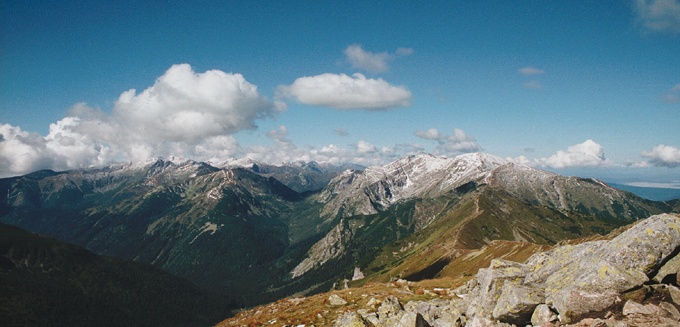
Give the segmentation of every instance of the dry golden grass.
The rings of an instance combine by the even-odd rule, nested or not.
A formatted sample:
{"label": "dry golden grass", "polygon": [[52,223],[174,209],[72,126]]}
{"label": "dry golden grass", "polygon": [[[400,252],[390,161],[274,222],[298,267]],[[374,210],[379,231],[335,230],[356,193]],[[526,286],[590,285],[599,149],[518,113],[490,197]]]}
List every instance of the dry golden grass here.
{"label": "dry golden grass", "polygon": [[[331,326],[338,316],[347,311],[355,311],[362,308],[376,310],[381,302],[388,296],[395,296],[404,304],[413,300],[427,300],[435,298],[450,298],[453,294],[448,292],[453,288],[460,285],[465,281],[449,278],[444,278],[417,282],[407,282],[402,280],[388,283],[370,283],[358,288],[352,288],[313,295],[308,297],[288,298],[282,299],[275,302],[239,312],[236,316],[223,321],[216,326],[222,327],[233,326],[295,326],[299,325],[312,326]],[[330,304],[328,299],[331,294],[337,294],[348,303],[341,306],[334,306]],[[372,300],[378,303],[371,306],[367,305]]]}

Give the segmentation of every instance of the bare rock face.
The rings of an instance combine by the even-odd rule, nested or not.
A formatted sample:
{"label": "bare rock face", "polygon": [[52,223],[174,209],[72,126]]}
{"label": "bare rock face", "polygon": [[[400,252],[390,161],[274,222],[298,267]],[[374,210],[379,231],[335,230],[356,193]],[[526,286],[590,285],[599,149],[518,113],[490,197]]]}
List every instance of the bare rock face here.
{"label": "bare rock face", "polygon": [[316,266],[324,264],[326,262],[343,254],[346,246],[352,237],[352,231],[346,220],[341,220],[329,233],[310,248],[305,259],[296,266],[290,273],[293,278],[299,277]]}

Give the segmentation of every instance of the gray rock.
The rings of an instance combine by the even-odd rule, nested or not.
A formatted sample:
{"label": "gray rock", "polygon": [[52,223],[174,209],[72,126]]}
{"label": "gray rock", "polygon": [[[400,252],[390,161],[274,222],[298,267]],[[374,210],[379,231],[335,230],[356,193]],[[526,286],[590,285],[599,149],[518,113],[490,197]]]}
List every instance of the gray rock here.
{"label": "gray rock", "polygon": [[539,304],[535,309],[532,315],[531,320],[532,325],[537,326],[542,326],[557,320],[557,315],[550,309],[548,305],[544,304]]}
{"label": "gray rock", "polygon": [[680,305],[680,289],[672,285],[667,285],[667,288],[671,298],[675,305]]}
{"label": "gray rock", "polygon": [[374,327],[374,325],[362,318],[358,313],[349,311],[343,314],[338,317],[333,326],[336,327]]}
{"label": "gray rock", "polygon": [[330,305],[335,306],[342,306],[348,303],[347,302],[347,301],[342,298],[338,295],[337,294],[333,294],[328,297],[329,303]]}
{"label": "gray rock", "polygon": [[503,285],[508,281],[517,283],[524,279],[528,271],[529,267],[526,265],[510,261],[499,259],[495,259],[491,261],[489,268],[484,268],[480,269],[473,279],[474,283],[472,288],[468,297],[470,297],[470,302],[466,311],[466,316],[471,317],[477,316],[492,319],[494,309],[502,292]]}
{"label": "gray rock", "polygon": [[[652,274],[680,245],[680,217],[666,214],[649,217],[635,225],[609,242],[584,243],[580,246],[593,245],[593,251],[583,251],[584,257],[574,257],[573,252],[564,251],[570,258],[555,257],[553,261],[564,261],[568,263],[550,275],[545,282],[546,302],[558,310],[563,322],[569,322],[580,319],[586,313],[605,309],[615,302],[617,294],[641,285],[648,280],[647,275]],[[541,282],[539,277],[533,282]]]}
{"label": "gray rock", "polygon": [[381,318],[385,317],[394,316],[400,314],[404,309],[404,308],[398,299],[394,296],[388,296],[383,302],[378,309],[378,314]]}
{"label": "gray rock", "polygon": [[666,315],[677,321],[680,321],[680,311],[673,305],[667,302],[661,302],[659,305],[660,308],[664,310],[669,314]]}
{"label": "gray rock", "polygon": [[421,314],[412,312],[408,312],[402,316],[398,324],[394,327],[431,327],[429,323],[425,320]]}
{"label": "gray rock", "polygon": [[427,301],[412,301],[404,305],[405,311],[417,313],[421,315],[430,326],[454,326],[457,320],[460,324],[460,318],[463,310],[451,301],[447,301],[442,299],[434,299]]}
{"label": "gray rock", "polygon": [[402,317],[405,313],[404,308],[397,298],[393,296],[388,296],[383,302],[378,309],[377,315],[378,315],[379,322],[378,326],[396,326],[400,321]]}
{"label": "gray rock", "polygon": [[576,261],[580,258],[591,257],[596,250],[605,245],[608,241],[592,241],[574,245],[564,245],[545,252],[540,252],[533,255],[525,262],[530,266],[530,270],[525,279],[525,284],[542,284],[553,274],[568,265]]}
{"label": "gray rock", "polygon": [[616,303],[619,299],[618,292],[610,290],[602,292],[591,292],[579,289],[569,288],[562,292],[556,294],[552,300],[552,306],[558,311],[561,322],[566,323],[577,321],[581,319],[588,314],[594,312],[602,312]]}
{"label": "gray rock", "polygon": [[652,304],[648,304],[644,305],[630,300],[625,303],[622,312],[624,316],[636,315],[657,316],[662,316],[664,312],[661,308]]}
{"label": "gray rock", "polygon": [[652,279],[654,282],[661,283],[668,275],[676,274],[676,280],[680,270],[680,255],[677,255],[671,259],[662,266],[657,273]]}
{"label": "gray rock", "polygon": [[506,281],[503,286],[495,307],[493,311],[493,318],[506,322],[519,325],[525,324],[531,320],[531,316],[535,308],[544,301],[543,289],[522,285],[508,281]]}
{"label": "gray rock", "polygon": [[475,317],[465,326],[470,327],[513,327],[513,325],[496,321],[491,320],[491,319],[480,317]]}

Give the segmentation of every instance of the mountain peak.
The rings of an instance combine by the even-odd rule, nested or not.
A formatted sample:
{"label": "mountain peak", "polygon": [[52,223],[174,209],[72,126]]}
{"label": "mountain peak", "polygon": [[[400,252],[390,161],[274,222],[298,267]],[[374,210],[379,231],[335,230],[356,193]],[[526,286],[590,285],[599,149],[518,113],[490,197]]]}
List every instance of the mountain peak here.
{"label": "mountain peak", "polygon": [[483,153],[470,153],[451,158],[440,157],[422,152],[421,154],[406,156],[384,166],[369,167],[362,172],[348,171],[336,177],[320,195],[323,201],[329,201],[325,215],[335,215],[342,211],[343,215],[362,214],[370,214],[384,209],[399,201],[412,198],[438,196],[469,183],[485,184],[495,169],[509,163],[508,161],[499,157]]}
{"label": "mountain peak", "polygon": [[491,154],[480,152],[476,152],[474,153],[468,153],[457,156],[454,159],[470,162],[472,164],[477,164],[494,169],[499,166],[504,165],[510,163],[509,161],[500,157]]}

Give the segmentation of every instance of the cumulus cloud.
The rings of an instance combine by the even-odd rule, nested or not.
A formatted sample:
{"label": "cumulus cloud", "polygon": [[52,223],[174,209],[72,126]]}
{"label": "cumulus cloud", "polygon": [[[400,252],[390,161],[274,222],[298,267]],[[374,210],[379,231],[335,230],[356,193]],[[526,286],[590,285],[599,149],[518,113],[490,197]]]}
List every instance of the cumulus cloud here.
{"label": "cumulus cloud", "polygon": [[271,130],[267,132],[267,137],[268,137],[275,140],[282,141],[287,140],[286,138],[288,134],[288,131],[286,126],[282,125],[277,129]]}
{"label": "cumulus cloud", "polygon": [[373,145],[363,140],[361,140],[357,142],[356,147],[358,153],[361,154],[366,154],[375,153],[378,149]]}
{"label": "cumulus cloud", "polygon": [[357,73],[351,76],[340,74],[325,73],[317,76],[303,77],[296,79],[292,85],[286,86],[279,86],[280,95],[295,99],[299,102],[304,104],[329,107],[339,109],[362,109],[372,111],[386,110],[392,108],[410,106],[412,97],[411,92],[403,86],[394,86],[381,79],[366,78],[364,75]]}
{"label": "cumulus cloud", "polygon": [[680,1],[676,0],[637,0],[635,3],[635,11],[637,15],[638,22],[648,31],[661,32],[666,32],[674,34],[680,33]]}
{"label": "cumulus cloud", "polygon": [[115,103],[111,115],[81,103],[73,106],[66,117],[50,126],[48,135],[44,137],[23,131],[18,127],[3,124],[0,133],[6,141],[0,142],[0,159],[3,169],[0,173],[5,176],[27,173],[39,169],[48,168],[59,170],[96,166],[120,160],[138,161],[157,156],[188,156],[200,160],[208,160],[216,155],[242,151],[231,135],[241,130],[256,128],[255,120],[277,113],[275,106],[259,94],[256,87],[248,82],[239,74],[230,74],[217,70],[195,73],[187,63],[172,66],[148,88],[139,93],[134,89],[123,92]]}
{"label": "cumulus cloud", "polygon": [[661,144],[656,146],[650,151],[644,151],[642,154],[643,157],[647,158],[652,165],[672,168],[673,167],[680,167],[680,149],[675,147]]}
{"label": "cumulus cloud", "polygon": [[192,143],[207,137],[234,133],[244,129],[251,129],[255,127],[255,119],[274,114],[274,106],[258,93],[257,87],[251,84],[240,74],[230,74],[217,70],[212,70],[196,74],[188,64],[174,65],[150,87],[138,94],[132,89],[121,94],[114,106],[114,117],[137,139],[150,142],[167,141]]}
{"label": "cumulus cloud", "polygon": [[602,146],[596,142],[588,138],[585,142],[568,147],[567,151],[560,150],[555,154],[547,158],[536,159],[538,163],[543,166],[557,169],[572,167],[599,166],[608,165],[609,163],[605,158]]}
{"label": "cumulus cloud", "polygon": [[436,140],[438,144],[435,148],[434,154],[445,156],[455,156],[464,153],[477,152],[482,151],[482,147],[477,142],[475,138],[467,134],[463,130],[456,128],[454,129],[452,134],[448,135],[441,133],[435,128],[431,128],[425,131],[418,130],[414,133],[418,137],[429,140]]}
{"label": "cumulus cloud", "polygon": [[353,68],[360,69],[374,73],[386,72],[389,68],[387,63],[396,56],[404,56],[412,54],[413,50],[410,48],[398,48],[394,54],[390,54],[386,52],[377,53],[373,53],[365,50],[359,45],[354,44],[347,47],[344,51],[346,58]]}
{"label": "cumulus cloud", "polygon": [[510,157],[507,157],[506,160],[513,162],[520,165],[532,166],[536,163],[532,161],[526,157],[522,155],[519,156],[514,158]]}
{"label": "cumulus cloud", "polygon": [[527,66],[519,69],[518,72],[523,75],[539,75],[544,73],[544,70],[540,69],[531,66]]}
{"label": "cumulus cloud", "polygon": [[439,140],[445,138],[445,136],[440,133],[437,128],[431,128],[425,131],[417,130],[415,133],[416,136],[424,139],[431,140]]}

